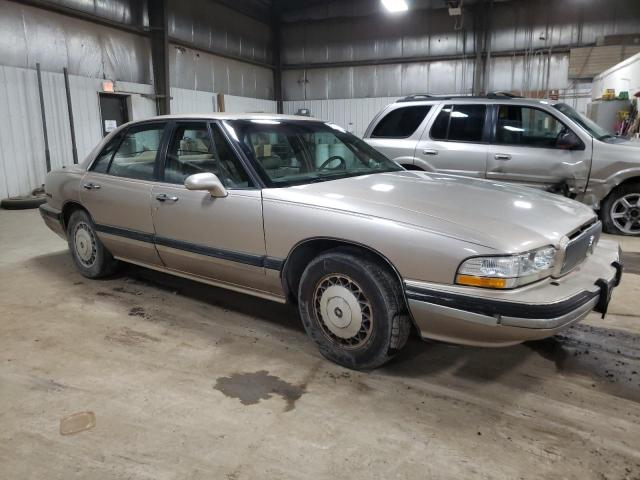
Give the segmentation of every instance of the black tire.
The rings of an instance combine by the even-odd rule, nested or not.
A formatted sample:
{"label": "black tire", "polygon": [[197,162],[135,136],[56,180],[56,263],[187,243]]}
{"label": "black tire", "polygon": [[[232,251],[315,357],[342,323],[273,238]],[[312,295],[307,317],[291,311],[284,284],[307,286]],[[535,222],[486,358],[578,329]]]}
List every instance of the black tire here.
{"label": "black tire", "polygon": [[38,207],[43,204],[47,201],[47,197],[44,195],[40,195],[36,196],[32,196],[12,197],[3,199],[0,203],[0,207],[4,209],[12,210],[33,209]]}
{"label": "black tire", "polygon": [[114,273],[118,265],[118,263],[104,246],[97,236],[94,224],[87,212],[83,210],[77,210],[71,214],[68,224],[67,232],[68,243],[71,255],[77,268],[83,276],[94,279],[108,276]]}
{"label": "black tire", "polygon": [[[411,327],[401,287],[396,276],[382,263],[356,249],[348,248],[337,248],[320,255],[310,262],[303,273],[299,286],[298,301],[300,315],[307,334],[315,341],[322,355],[334,362],[348,368],[359,370],[374,369],[389,361],[406,344]],[[350,321],[346,328],[330,322],[331,318],[338,321]],[[351,336],[350,330],[360,327],[357,334]],[[322,313],[323,309],[329,318],[325,321]],[[336,296],[331,297],[332,292],[336,292]],[[354,309],[349,305],[359,305]],[[352,303],[355,297],[357,304]]]}
{"label": "black tire", "polygon": [[[601,216],[605,232],[613,234],[636,236],[640,235],[640,182],[635,182],[622,185],[614,189],[605,199],[601,205]],[[631,208],[629,208],[623,203],[626,198],[631,200]],[[630,227],[625,229],[627,222],[631,222]],[[620,216],[614,219],[614,215]]]}

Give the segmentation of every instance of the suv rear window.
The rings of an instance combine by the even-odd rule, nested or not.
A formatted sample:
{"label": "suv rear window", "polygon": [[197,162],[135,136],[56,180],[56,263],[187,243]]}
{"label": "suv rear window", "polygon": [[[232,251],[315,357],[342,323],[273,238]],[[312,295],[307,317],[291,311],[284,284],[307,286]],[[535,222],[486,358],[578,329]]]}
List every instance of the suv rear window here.
{"label": "suv rear window", "polygon": [[486,109],[486,105],[469,104],[471,105],[445,105],[438,115],[430,131],[431,139],[452,141],[481,142],[482,140]]}
{"label": "suv rear window", "polygon": [[370,136],[378,138],[406,138],[410,136],[415,132],[426,116],[431,108],[431,105],[422,105],[418,106],[413,106],[398,108],[391,111],[379,122]]}

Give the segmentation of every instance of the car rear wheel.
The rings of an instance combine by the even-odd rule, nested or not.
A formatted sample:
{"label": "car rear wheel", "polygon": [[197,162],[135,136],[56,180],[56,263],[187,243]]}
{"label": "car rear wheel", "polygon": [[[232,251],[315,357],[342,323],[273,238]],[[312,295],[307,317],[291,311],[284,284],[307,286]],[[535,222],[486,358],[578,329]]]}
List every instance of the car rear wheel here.
{"label": "car rear wheel", "polygon": [[347,248],[338,248],[318,256],[306,268],[299,284],[299,310],[306,332],[316,343],[323,356],[345,367],[355,369],[373,369],[389,361],[406,343],[410,330],[410,321],[398,280],[385,266],[353,249]]}
{"label": "car rear wheel", "polygon": [[615,189],[602,203],[602,212],[603,222],[605,229],[608,233],[626,235],[640,235],[640,183],[633,183],[623,185]]}
{"label": "car rear wheel", "polygon": [[89,278],[98,278],[107,276],[111,274],[116,270],[118,263],[104,246],[97,236],[94,225],[89,215],[84,210],[76,210],[71,216],[68,223],[67,234],[69,248],[75,264],[82,275]]}

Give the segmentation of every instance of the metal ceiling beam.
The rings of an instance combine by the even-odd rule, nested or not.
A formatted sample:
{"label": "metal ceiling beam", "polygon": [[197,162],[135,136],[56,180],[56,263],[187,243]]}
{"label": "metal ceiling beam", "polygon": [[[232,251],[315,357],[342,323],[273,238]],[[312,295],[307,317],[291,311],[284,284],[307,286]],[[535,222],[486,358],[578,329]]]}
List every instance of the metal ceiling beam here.
{"label": "metal ceiling beam", "polygon": [[[398,64],[441,61],[462,60],[474,60],[474,54],[456,54],[454,55],[400,57],[381,59],[375,59],[356,61],[331,62],[304,64],[288,64],[282,65],[282,70],[316,69],[327,68],[353,67]],[[491,57],[508,57],[525,55],[532,52],[529,50],[512,50],[501,52],[491,52]],[[577,47],[579,45],[567,45],[563,46],[553,47],[552,52],[553,54],[569,52],[571,48]],[[549,48],[543,48],[534,51],[548,53]],[[486,56],[486,53],[480,52],[482,57]],[[579,46],[585,46],[584,44]]]}

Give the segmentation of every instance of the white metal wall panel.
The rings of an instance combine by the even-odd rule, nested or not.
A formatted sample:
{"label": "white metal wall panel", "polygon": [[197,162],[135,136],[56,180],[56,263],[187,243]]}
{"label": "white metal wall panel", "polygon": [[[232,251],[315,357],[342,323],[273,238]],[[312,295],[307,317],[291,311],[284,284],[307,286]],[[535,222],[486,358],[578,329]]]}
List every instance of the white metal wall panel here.
{"label": "white metal wall panel", "polygon": [[155,99],[149,97],[155,93],[153,85],[124,82],[118,82],[115,86],[115,91],[118,93],[125,93],[130,95],[130,110],[129,112],[131,120],[143,120],[157,115]]}
{"label": "white metal wall panel", "polygon": [[340,99],[287,101],[283,102],[283,109],[285,114],[295,114],[300,108],[309,108],[313,117],[339,125],[358,136],[362,137],[367,127],[375,115],[387,105],[396,101],[399,97],[377,97],[374,98]]}
{"label": "white metal wall panel", "polygon": [[594,78],[592,94],[593,99],[600,98],[605,88],[611,88],[615,89],[617,93],[621,91],[628,91],[631,96],[640,90],[640,53],[639,53],[612,67]]}
{"label": "white metal wall panel", "polygon": [[225,111],[233,113],[277,113],[277,102],[270,100],[259,99],[257,98],[242,97],[230,95],[225,95],[224,99],[225,101]]}
{"label": "white metal wall panel", "polygon": [[171,90],[171,114],[194,114],[215,112],[217,109],[216,94],[211,92],[206,92],[172,87]]}
{"label": "white metal wall panel", "polygon": [[100,109],[98,92],[101,88],[101,80],[77,76],[70,76],[69,80],[71,93],[78,157],[80,162],[89,154],[102,137]]}
{"label": "white metal wall panel", "polygon": [[0,66],[0,198],[27,193],[42,183],[46,170],[36,72],[31,70]]}
{"label": "white metal wall panel", "polygon": [[[0,198],[26,194],[44,182],[46,170],[45,151],[36,70],[4,66],[0,66]],[[73,160],[67,102],[63,74],[42,71],[42,81],[51,163],[53,169],[72,164]],[[69,80],[74,119],[78,157],[81,162],[102,138],[99,96],[102,82],[98,79],[70,75]],[[116,91],[130,96],[131,119],[136,120],[155,116],[155,102],[141,95],[154,92],[151,85],[117,82]]]}

